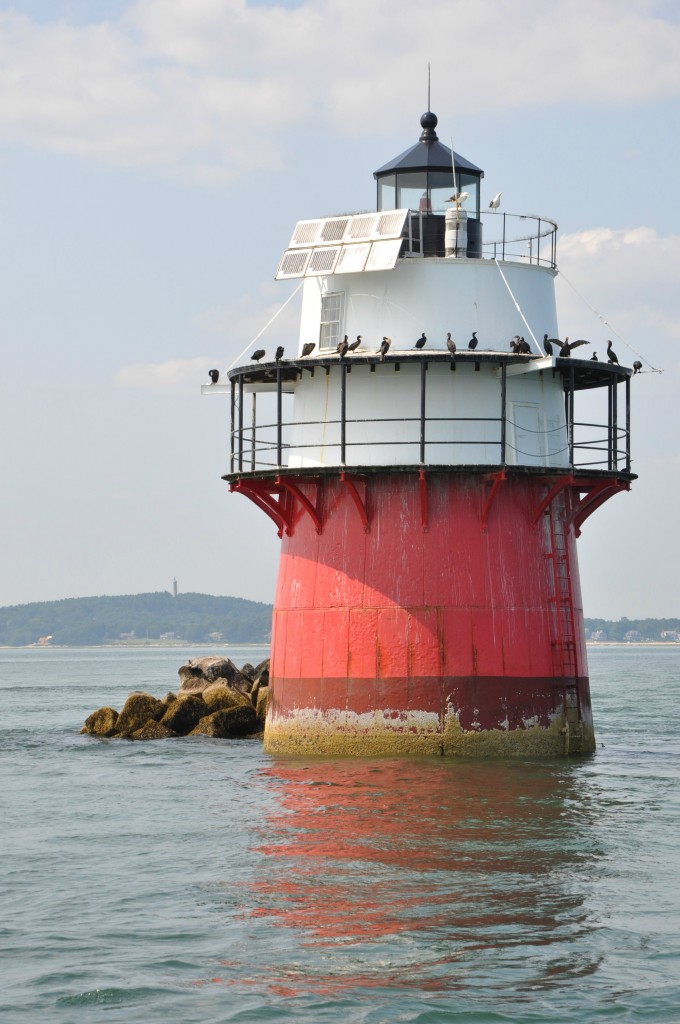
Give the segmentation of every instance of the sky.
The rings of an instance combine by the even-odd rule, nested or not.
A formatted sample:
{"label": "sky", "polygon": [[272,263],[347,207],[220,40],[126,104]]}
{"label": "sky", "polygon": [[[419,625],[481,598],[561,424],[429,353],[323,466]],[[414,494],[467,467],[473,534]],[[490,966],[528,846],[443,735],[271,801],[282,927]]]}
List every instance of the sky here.
{"label": "sky", "polygon": [[[632,465],[640,479],[587,520],[578,544],[585,615],[603,618],[680,616],[677,510],[680,500],[680,206],[678,200],[680,93],[680,7],[675,1],[635,0],[420,0],[302,0],[290,3],[236,0],[0,0],[0,605],[92,595],[170,590],[193,591],[273,601],[279,542],[270,520],[220,480],[228,468],[229,399],[200,397],[209,367],[228,368],[290,295],[296,283],[272,280],[296,220],[375,207],[374,170],[416,142],[427,101],[427,65],[440,138],[485,171],[482,202],[501,189],[505,211],[550,217],[559,223],[557,296],[561,336],[592,338],[595,349],[611,337],[622,364],[641,357],[646,371],[633,380]],[[261,341],[295,346],[299,308],[294,299]]]}

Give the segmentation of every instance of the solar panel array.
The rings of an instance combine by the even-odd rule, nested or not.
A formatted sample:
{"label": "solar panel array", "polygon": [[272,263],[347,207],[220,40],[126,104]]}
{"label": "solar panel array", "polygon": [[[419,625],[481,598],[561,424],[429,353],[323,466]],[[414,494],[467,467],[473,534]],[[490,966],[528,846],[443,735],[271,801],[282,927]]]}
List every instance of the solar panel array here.
{"label": "solar panel array", "polygon": [[405,209],[301,221],[296,224],[288,249],[283,253],[275,279],[284,279],[390,269],[395,266],[401,247],[403,229],[409,211]]}

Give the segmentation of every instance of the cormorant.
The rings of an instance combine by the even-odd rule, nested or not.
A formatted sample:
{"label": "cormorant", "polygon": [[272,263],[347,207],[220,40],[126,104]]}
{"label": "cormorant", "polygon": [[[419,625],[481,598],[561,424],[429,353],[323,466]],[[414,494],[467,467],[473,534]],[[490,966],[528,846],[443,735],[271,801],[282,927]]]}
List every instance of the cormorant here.
{"label": "cormorant", "polygon": [[633,375],[634,375],[642,371],[642,362],[638,360],[636,360],[633,364]]}
{"label": "cormorant", "polygon": [[503,192],[498,192],[489,203],[489,209],[497,210],[500,205],[500,202]]}
{"label": "cormorant", "polygon": [[427,339],[425,333],[423,332],[420,337],[415,343],[415,349],[422,349],[426,343]]}
{"label": "cormorant", "polygon": [[456,354],[456,345],[451,336],[450,332],[447,333],[446,341],[447,347],[452,356]]}
{"label": "cormorant", "polygon": [[359,348],[362,343],[361,335],[357,335],[357,337],[355,341],[349,344],[348,351],[354,351]]}
{"label": "cormorant", "polygon": [[558,339],[553,339],[561,346],[560,357],[564,358],[570,356],[572,350],[575,348],[583,345],[590,344],[590,342],[586,340],[577,340],[570,343],[567,336],[562,344]]}
{"label": "cormorant", "polygon": [[251,358],[252,360],[256,361],[256,362],[260,360],[265,356],[266,352],[264,349],[259,349],[252,353]]}
{"label": "cormorant", "polygon": [[349,344],[348,342],[347,335],[345,335],[343,341],[339,342],[337,346],[337,351],[341,359],[345,356],[349,348]]}
{"label": "cormorant", "polygon": [[216,369],[210,369],[209,372],[209,376],[212,384],[217,384],[219,380],[220,372]]}
{"label": "cormorant", "polygon": [[551,356],[553,355],[553,343],[556,339],[549,339],[547,333],[544,333],[543,345],[546,355]]}
{"label": "cormorant", "polygon": [[382,342],[379,351],[381,357],[383,360],[391,344],[391,339],[387,337],[383,336]]}
{"label": "cormorant", "polygon": [[478,340],[476,336],[477,331],[473,331],[470,339],[468,343],[468,350],[475,350],[478,344]]}
{"label": "cormorant", "polygon": [[310,355],[316,346],[315,343],[304,343],[302,348],[301,355],[303,357]]}
{"label": "cormorant", "polygon": [[529,344],[525,340],[524,336],[521,336],[517,346],[518,353],[525,354],[531,354],[531,349]]}
{"label": "cormorant", "polygon": [[275,355],[275,359],[276,363],[279,363],[284,353],[284,346],[278,346]]}
{"label": "cormorant", "polygon": [[612,348],[612,344],[611,340],[608,340],[607,345],[607,351],[608,359],[609,363],[615,364],[619,363],[618,357]]}
{"label": "cormorant", "polygon": [[596,352],[595,351],[591,357],[590,356],[590,361],[594,361],[599,362],[599,358]]}

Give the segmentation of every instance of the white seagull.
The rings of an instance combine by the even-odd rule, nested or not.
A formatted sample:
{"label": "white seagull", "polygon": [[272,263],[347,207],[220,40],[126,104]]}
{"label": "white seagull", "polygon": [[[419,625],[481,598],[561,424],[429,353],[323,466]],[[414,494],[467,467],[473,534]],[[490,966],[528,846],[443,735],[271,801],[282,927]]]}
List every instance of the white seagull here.
{"label": "white seagull", "polygon": [[503,192],[498,192],[492,199],[489,204],[489,209],[495,210],[499,208],[501,199]]}

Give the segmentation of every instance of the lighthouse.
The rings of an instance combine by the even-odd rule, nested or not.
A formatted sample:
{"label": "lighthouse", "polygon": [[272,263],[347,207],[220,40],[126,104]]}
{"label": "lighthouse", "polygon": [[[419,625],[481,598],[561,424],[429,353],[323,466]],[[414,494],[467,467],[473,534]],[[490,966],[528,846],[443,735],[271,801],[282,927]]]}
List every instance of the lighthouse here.
{"label": "lighthouse", "polygon": [[439,142],[435,113],[426,112],[416,144],[376,171],[376,210],[299,221],[277,268],[277,280],[301,279],[301,327],[295,344],[274,338],[263,352],[228,371],[228,383],[206,385],[204,390],[231,398],[228,486],[270,517],[282,541],[273,616],[269,702],[264,745],[270,753],[339,755],[416,754],[480,757],[584,754],[595,748],[576,543],[587,517],[631,482],[629,368],[593,356],[592,345],[560,346],[556,311],[557,225],[549,219],[481,207],[482,169]]}

